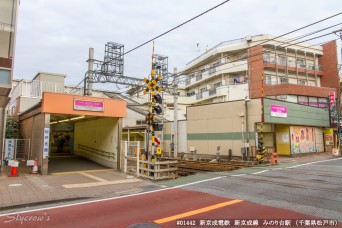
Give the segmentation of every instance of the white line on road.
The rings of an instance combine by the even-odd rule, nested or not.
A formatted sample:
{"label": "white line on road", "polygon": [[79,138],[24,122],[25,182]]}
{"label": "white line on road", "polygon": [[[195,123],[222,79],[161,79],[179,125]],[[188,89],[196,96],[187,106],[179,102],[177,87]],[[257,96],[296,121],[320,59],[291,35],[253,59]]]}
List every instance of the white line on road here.
{"label": "white line on road", "polygon": [[334,159],[324,160],[312,162],[298,165],[292,166],[290,167],[286,167],[289,169],[298,167],[307,165],[314,164],[318,163],[325,162],[333,161],[342,159],[342,158],[336,158]]}
{"label": "white line on road", "polygon": [[234,175],[229,175],[234,177],[237,176],[243,176],[247,174],[238,174]]}
{"label": "white line on road", "polygon": [[264,170],[262,171],[257,172],[253,173],[250,174],[258,174],[263,173],[268,171],[270,170]]}

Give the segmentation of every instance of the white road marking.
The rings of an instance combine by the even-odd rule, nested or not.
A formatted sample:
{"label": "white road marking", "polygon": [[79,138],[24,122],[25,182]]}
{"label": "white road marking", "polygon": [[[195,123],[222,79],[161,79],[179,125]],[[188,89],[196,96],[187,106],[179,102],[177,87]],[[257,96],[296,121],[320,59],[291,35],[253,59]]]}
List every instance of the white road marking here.
{"label": "white road marking", "polygon": [[258,174],[263,173],[268,171],[270,170],[264,170],[262,171],[257,172],[253,173],[250,174]]}
{"label": "white road marking", "polygon": [[102,186],[106,185],[121,184],[127,183],[138,182],[143,181],[139,179],[125,179],[123,180],[107,181],[95,182],[85,183],[77,184],[73,184],[61,185],[65,188],[80,188],[89,187]]}
{"label": "white road marking", "polygon": [[78,173],[84,176],[88,177],[95,180],[103,182],[107,182],[107,180],[103,179],[93,175],[86,173],[82,172]]}
{"label": "white road marking", "polygon": [[336,159],[322,160],[313,162],[302,164],[289,167],[285,167],[289,169],[298,167],[307,165],[319,163],[323,162],[327,162],[331,161],[338,160],[342,159],[342,158],[334,158]]}
{"label": "white road marking", "polygon": [[9,184],[10,187],[17,187],[22,186],[22,184]]}
{"label": "white road marking", "polygon": [[247,174],[238,174],[234,175],[229,175],[234,177],[237,176],[243,176]]}

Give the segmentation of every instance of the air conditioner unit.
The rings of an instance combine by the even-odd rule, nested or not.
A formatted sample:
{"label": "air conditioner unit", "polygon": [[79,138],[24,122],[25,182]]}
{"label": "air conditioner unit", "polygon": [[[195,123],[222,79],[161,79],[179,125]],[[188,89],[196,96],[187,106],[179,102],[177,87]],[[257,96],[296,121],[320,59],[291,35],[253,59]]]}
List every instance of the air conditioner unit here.
{"label": "air conditioner unit", "polygon": [[221,58],[221,64],[225,64],[226,62],[226,58]]}
{"label": "air conditioner unit", "polygon": [[252,37],[253,36],[250,35],[246,36],[246,40],[247,42],[251,42],[252,41]]}
{"label": "air conditioner unit", "polygon": [[241,117],[244,117],[245,116],[244,112],[243,112],[239,113],[240,118]]}
{"label": "air conditioner unit", "polygon": [[208,65],[207,65],[205,66],[205,70],[207,70],[211,67]]}

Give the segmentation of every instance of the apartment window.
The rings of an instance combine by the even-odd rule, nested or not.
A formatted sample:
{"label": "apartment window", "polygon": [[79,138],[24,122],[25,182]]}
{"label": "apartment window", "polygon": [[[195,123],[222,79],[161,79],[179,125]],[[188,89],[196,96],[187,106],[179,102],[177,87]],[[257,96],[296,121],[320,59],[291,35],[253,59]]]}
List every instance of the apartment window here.
{"label": "apartment window", "polygon": [[289,67],[295,67],[296,66],[295,59],[292,57],[288,57],[287,63]]}
{"label": "apartment window", "polygon": [[222,82],[218,82],[213,84],[214,88],[220,87],[222,84]]}
{"label": "apartment window", "polygon": [[286,57],[281,55],[279,55],[277,60],[277,64],[279,65],[286,66]]}
{"label": "apartment window", "polygon": [[245,53],[241,55],[240,54],[239,60],[246,60],[247,58],[247,54]]}
{"label": "apartment window", "polygon": [[2,84],[9,85],[11,81],[10,71],[8,70],[6,70],[0,69],[0,84]]}
{"label": "apartment window", "polygon": [[188,96],[190,97],[191,96],[195,95],[195,91],[190,91],[192,92],[188,92],[187,95]]}
{"label": "apartment window", "polygon": [[271,75],[266,75],[265,78],[265,84],[270,85],[278,84],[276,82],[276,77]]}
{"label": "apartment window", "polygon": [[264,53],[263,55],[263,59],[265,63],[270,63],[270,54],[268,53]]}
{"label": "apartment window", "polygon": [[305,69],[306,68],[304,59],[297,59],[297,67],[300,68],[304,68]]}
{"label": "apartment window", "polygon": [[200,89],[200,93],[202,93],[208,90],[207,89],[205,86],[204,88],[202,88]]}
{"label": "apartment window", "polygon": [[306,80],[300,80],[299,78],[298,83],[300,85],[306,85]]}
{"label": "apartment window", "polygon": [[283,77],[279,77],[279,84],[287,84],[288,82],[288,78]]}

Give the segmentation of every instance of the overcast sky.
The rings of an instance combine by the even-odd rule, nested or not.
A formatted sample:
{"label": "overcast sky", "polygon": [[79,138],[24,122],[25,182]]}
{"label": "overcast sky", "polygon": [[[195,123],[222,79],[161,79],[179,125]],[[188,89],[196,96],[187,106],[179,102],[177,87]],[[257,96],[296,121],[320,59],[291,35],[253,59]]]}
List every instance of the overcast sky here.
{"label": "overcast sky", "polygon": [[[22,0],[19,9],[14,75],[15,79],[31,79],[38,71],[67,74],[66,84],[75,85],[82,80],[87,69],[87,62],[89,47],[95,48],[95,59],[103,60],[105,43],[111,41],[125,45],[125,52],[206,10],[224,1],[222,0],[79,0]],[[169,69],[176,67],[180,70],[192,59],[198,54],[197,42],[201,53],[220,42],[252,35],[265,34],[280,35],[342,11],[342,0],[232,0],[227,3],[155,41],[155,53],[169,56]],[[150,72],[152,43],[130,53],[125,56],[125,75],[140,78],[147,77]],[[287,36],[289,38],[324,28],[342,22],[342,15]],[[313,44],[339,38],[335,35],[330,35],[318,40],[309,41]],[[339,29],[342,25],[320,33],[320,34]],[[341,55],[340,41],[337,41],[339,46],[339,55]],[[114,85],[109,86],[114,89]]]}

